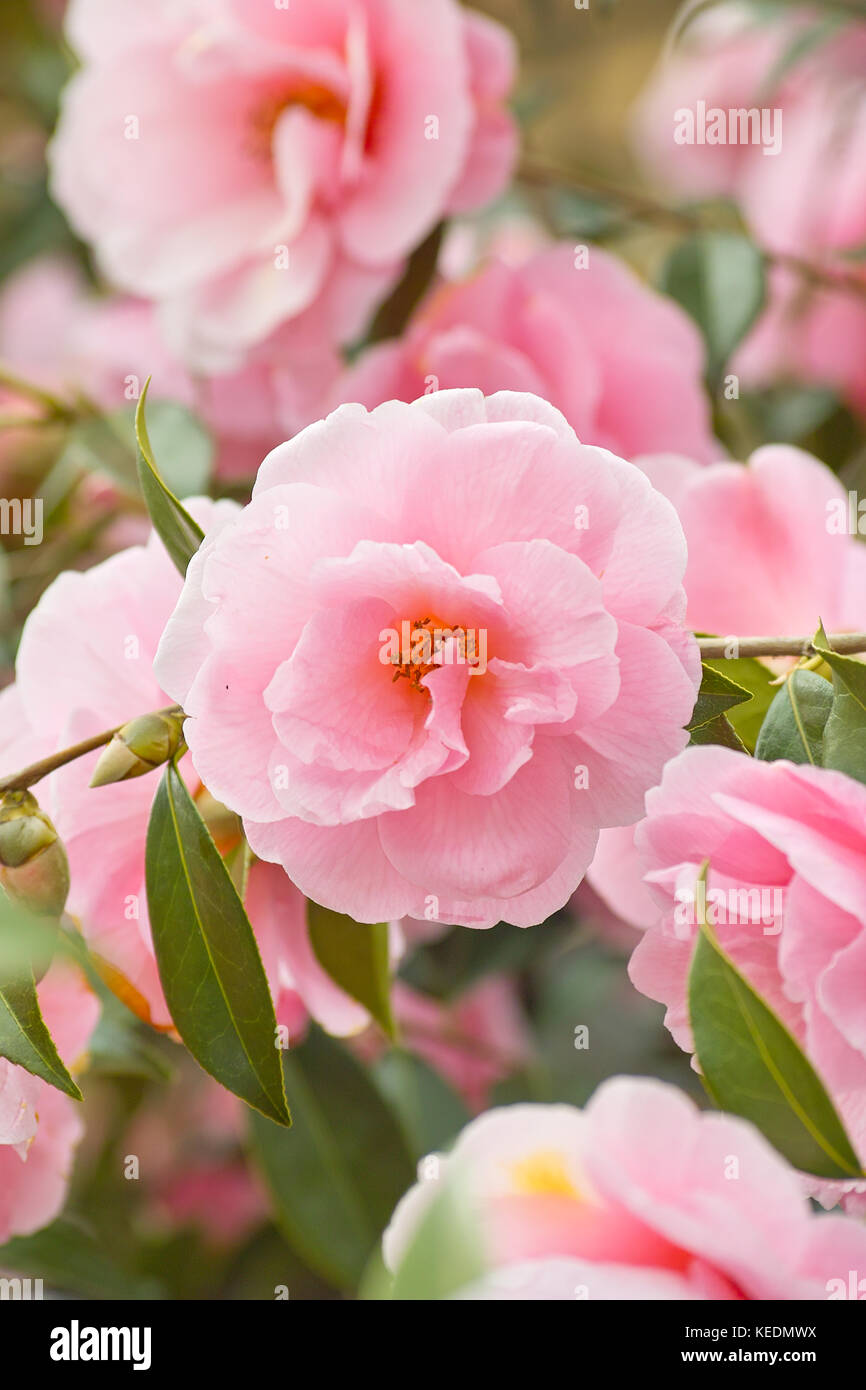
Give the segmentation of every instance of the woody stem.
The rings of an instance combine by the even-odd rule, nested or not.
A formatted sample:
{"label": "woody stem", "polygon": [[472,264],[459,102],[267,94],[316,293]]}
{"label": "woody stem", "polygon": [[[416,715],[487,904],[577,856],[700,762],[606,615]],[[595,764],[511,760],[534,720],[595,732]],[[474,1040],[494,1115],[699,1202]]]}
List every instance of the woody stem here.
{"label": "woody stem", "polygon": [[[129,721],[123,723],[38,761],[11,775],[0,780],[0,795],[8,792],[25,790],[63,766],[107,744]],[[182,715],[182,709],[176,705],[159,710],[155,713],[166,715]]]}
{"label": "woody stem", "polygon": [[[698,638],[698,644],[702,658],[706,660],[733,658],[793,656],[797,657],[819,655],[811,637],[797,637],[756,636],[752,637],[722,637]],[[866,653],[866,633],[831,634],[827,639],[827,646],[839,654]]]}

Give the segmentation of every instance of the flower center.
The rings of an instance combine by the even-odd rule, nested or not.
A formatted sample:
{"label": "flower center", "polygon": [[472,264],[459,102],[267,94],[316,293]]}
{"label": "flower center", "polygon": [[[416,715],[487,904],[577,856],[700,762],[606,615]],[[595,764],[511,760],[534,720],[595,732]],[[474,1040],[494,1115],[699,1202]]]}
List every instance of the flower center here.
{"label": "flower center", "polygon": [[305,82],[285,91],[270,96],[260,104],[252,114],[250,122],[251,143],[256,154],[266,156],[270,154],[274,129],[280,116],[289,106],[302,106],[318,119],[341,125],[345,123],[346,109],[344,102],[325,86],[311,82]]}
{"label": "flower center", "polygon": [[465,664],[469,666],[472,674],[481,674],[486,668],[487,646],[486,631],[462,626],[451,627],[443,625],[438,619],[429,616],[411,621],[405,619],[398,629],[391,629],[380,635],[385,643],[381,657],[393,667],[392,684],[403,678],[407,680],[411,688],[430,695],[421,683],[429,673],[444,665]]}
{"label": "flower center", "polygon": [[578,1201],[582,1200],[582,1195],[575,1186],[568,1172],[564,1156],[553,1150],[539,1150],[510,1165],[510,1175],[513,1192],[521,1196],[562,1196]]}

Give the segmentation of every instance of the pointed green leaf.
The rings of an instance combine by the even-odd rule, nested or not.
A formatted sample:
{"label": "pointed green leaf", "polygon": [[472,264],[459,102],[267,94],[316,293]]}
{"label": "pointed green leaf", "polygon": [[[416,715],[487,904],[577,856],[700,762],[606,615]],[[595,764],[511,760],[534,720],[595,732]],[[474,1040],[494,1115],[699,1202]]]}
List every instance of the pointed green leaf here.
{"label": "pointed green leaf", "polygon": [[740,752],[749,752],[740,738],[727,716],[720,715],[690,731],[690,745],[703,745],[712,744],[727,747]]}
{"label": "pointed green leaf", "polygon": [[256,1115],[251,1116],[252,1150],[274,1197],[278,1222],[291,1245],[308,1266],[339,1288],[355,1290],[396,1204],[415,1180],[414,1168],[401,1127],[365,1069],[342,1044],[313,1026],[303,1045],[285,1054],[285,1085],[294,1117],[292,1130],[282,1130]]}
{"label": "pointed green leaf", "polygon": [[136,411],[135,430],[138,447],[138,474],[143,497],[154,526],[176,567],[184,577],[189,563],[204,538],[202,529],[189,514],[162,478],[156,466],[144,416],[149,380],[142,391]]}
{"label": "pointed green leaf", "polygon": [[[794,1167],[804,1172],[834,1179],[863,1175],[855,1151],[825,1087],[790,1032],[742,976],[737,967],[720,945],[704,913],[700,913],[701,923],[690,971],[688,988],[689,1010],[696,1054],[710,1096],[720,1108],[751,1121]],[[706,885],[707,868],[705,864],[698,882]]]}
{"label": "pointed green leaf", "polygon": [[705,665],[725,675],[730,681],[751,694],[752,699],[732,707],[727,711],[725,716],[749,751],[754,751],[763,721],[778,688],[773,683],[776,674],[761,662],[752,658],[731,658],[707,661]]}
{"label": "pointed green leaf", "polygon": [[824,729],[823,750],[823,767],[842,772],[866,784],[866,663],[854,657],[834,652],[830,647],[822,624],[813,640],[813,646],[832,670],[834,698],[831,710]]}
{"label": "pointed green leaf", "polygon": [[291,1124],[283,1087],[276,1018],[258,948],[247,914],[213,841],[175,765],[168,764],[151,811],[146,850],[146,879],[149,916],[160,977],[173,1021],[186,1046],[205,1071],[256,1110],[285,1126]]}
{"label": "pointed green leaf", "polygon": [[776,694],[761,730],[755,750],[756,757],[766,761],[786,759],[794,762],[822,766],[824,730],[834,701],[833,689],[828,680],[812,671],[795,668]]}
{"label": "pointed green leaf", "polygon": [[389,1037],[393,1038],[395,1031],[390,999],[391,977],[388,944],[388,923],[360,924],[351,918],[329,910],[308,900],[307,916],[310,939],[315,955],[325,971],[345,992],[367,1009]]}
{"label": "pointed green leaf", "polygon": [[725,714],[732,709],[751,700],[753,694],[713,666],[703,663],[701,686],[692,716],[687,726],[690,732],[695,730]]}

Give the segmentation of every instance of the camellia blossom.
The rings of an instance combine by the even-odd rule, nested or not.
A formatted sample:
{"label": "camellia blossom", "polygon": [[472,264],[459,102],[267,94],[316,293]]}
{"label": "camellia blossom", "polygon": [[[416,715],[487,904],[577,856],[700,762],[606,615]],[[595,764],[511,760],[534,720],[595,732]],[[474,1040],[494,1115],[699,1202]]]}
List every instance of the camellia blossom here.
{"label": "camellia blossom", "polygon": [[[0,1057],[0,1245],[16,1235],[28,1235],[48,1224],[59,1214],[65,1200],[75,1149],[83,1134],[80,1104],[18,1065]],[[74,1068],[81,1058],[99,1014],[99,1004],[78,970],[56,961],[38,987],[40,1010],[60,1054],[68,1068]]]}
{"label": "camellia blossom", "polygon": [[846,488],[826,466],[806,452],[788,445],[768,445],[754,452],[746,466],[724,461],[705,468],[685,458],[662,456],[635,460],[653,482],[675,505],[686,537],[689,556],[685,579],[688,622],[694,631],[724,635],[810,635],[822,619],[827,631],[859,631],[866,621],[866,548],[858,538],[859,518]]}
{"label": "camellia blossom", "polygon": [[446,1183],[458,1188],[477,1225],[480,1252],[491,1273],[456,1296],[471,1299],[600,1300],[784,1300],[823,1299],[866,1258],[866,1229],[848,1217],[812,1214],[796,1175],[752,1126],[731,1116],[701,1112],[680,1091],[657,1081],[620,1077],[603,1083],[583,1111],[566,1105],[518,1105],[489,1112],[466,1127],[451,1152],[421,1166],[432,1175],[414,1187],[398,1206],[383,1240],[386,1263],[396,1270],[421,1221]]}
{"label": "camellia blossom", "polygon": [[[689,24],[675,48],[666,55],[636,107],[633,131],[639,155],[657,177],[687,197],[720,195],[735,198],[755,239],[768,251],[819,265],[826,283],[817,284],[783,264],[770,266],[768,305],[730,363],[732,371],[753,388],[781,381],[805,381],[836,390],[855,410],[866,413],[866,279],[858,269],[857,254],[866,240],[866,99],[862,80],[866,57],[866,23],[853,21],[834,27],[816,6],[780,7],[768,17],[756,6],[731,3],[714,6]],[[861,284],[833,286],[833,271]],[[730,139],[731,122],[736,122],[737,138]]]}
{"label": "camellia blossom", "polygon": [[[133,407],[148,377],[152,377],[150,398],[175,400],[197,413],[212,433],[216,448],[214,471],[221,479],[253,478],[263,456],[277,443],[321,414],[320,406],[341,369],[341,359],[331,341],[298,343],[292,332],[281,329],[250,352],[236,370],[212,376],[192,375],[169,350],[153,304],[127,295],[98,296],[87,292],[80,273],[64,261],[47,257],[30,263],[8,280],[0,297],[0,356],[25,379],[73,398],[80,392],[107,411]],[[15,400],[15,414],[35,409],[30,402]]]}
{"label": "camellia blossom", "polygon": [[475,386],[490,394],[503,389],[535,393],[560,409],[582,440],[607,448],[625,458],[670,449],[709,464],[724,454],[712,435],[708,400],[703,383],[705,353],[696,325],[672,302],[647,287],[626,264],[600,249],[561,243],[544,248],[517,265],[495,258],[465,281],[441,285],[422,306],[400,340],[370,347],[335,385],[332,402],[359,401],[371,408],[392,397],[409,401],[432,389]]}
{"label": "camellia blossom", "polygon": [[372,411],[348,404],[274,451],[261,467],[251,504],[205,542],[190,564],[181,600],[166,629],[155,664],[160,683],[188,713],[185,731],[197,773],[217,798],[242,816],[251,846],[260,858],[280,864],[307,897],[366,922],[412,917],[478,926],[539,923],[569,899],[592,856],[600,827],[636,819],[666,760],[682,748],[699,678],[696,643],[683,627],[685,546],[673,508],[637,469],[601,449],[581,445],[559,412],[531,395],[441,391],[409,405],[393,401]]}
{"label": "camellia blossom", "polygon": [[[715,935],[739,969],[797,1037],[831,1094],[860,1156],[866,1159],[866,1039],[861,1002],[866,985],[866,787],[841,773],[782,761],[764,762],[722,747],[691,747],[668,764],[660,786],[647,795],[647,815],[634,832],[632,849],[620,854],[609,840],[591,878],[621,914],[646,931],[632,957],[628,973],[639,990],[667,1006],[666,1024],[681,1047],[693,1051],[687,1004],[687,978],[698,928],[694,889],[702,862],[709,860],[707,899],[713,911]],[[827,1194],[846,1190],[834,1183]]]}
{"label": "camellia blossom", "polygon": [[[2,770],[5,774],[146,712],[168,708],[172,703],[154,677],[152,662],[164,625],[181,592],[182,580],[155,534],[145,546],[134,546],[83,573],[64,573],[47,589],[25,624],[16,663],[16,684],[0,694],[0,721],[20,735],[3,753]],[[73,760],[35,788],[67,850],[72,878],[67,909],[77,919],[104,979],[135,1013],[161,1030],[172,1026],[159,979],[148,920],[145,884],[145,839],[159,773],[96,788],[88,786],[99,752]],[[305,900],[283,873],[270,864],[252,864],[245,898],[281,1021],[294,1038],[306,1025],[308,1010],[334,1033],[352,1033],[367,1024],[367,1012],[337,988],[318,964],[308,938]],[[223,853],[240,843],[240,825],[194,778],[188,759],[181,763],[190,788]],[[197,500],[190,505],[200,524],[220,526],[236,512],[235,504]]]}
{"label": "camellia blossom", "polygon": [[77,230],[95,248],[104,273],[121,288],[164,303],[174,345],[196,366],[214,370],[291,319],[301,343],[324,326],[335,341],[350,341],[399,273],[404,259],[448,211],[465,211],[500,193],[510,173],[516,146],[515,127],[503,106],[514,74],[515,50],[508,31],[448,0],[294,0],[285,8],[239,0],[198,0],[148,5],[145,22],[137,0],[71,0],[66,31],[83,64],[64,91],[61,118],[52,148],[53,193]]}

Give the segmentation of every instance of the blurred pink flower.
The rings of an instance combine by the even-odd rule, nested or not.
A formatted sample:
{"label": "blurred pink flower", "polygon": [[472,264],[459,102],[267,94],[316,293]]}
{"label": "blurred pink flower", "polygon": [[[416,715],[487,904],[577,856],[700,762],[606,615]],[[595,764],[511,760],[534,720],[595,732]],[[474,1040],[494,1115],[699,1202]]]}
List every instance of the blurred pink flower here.
{"label": "blurred pink flower", "polygon": [[[660,786],[647,795],[647,816],[620,845],[609,836],[589,875],[594,885],[621,915],[646,931],[631,960],[629,974],[640,991],[667,1005],[666,1024],[682,1048],[693,1050],[687,1004],[687,978],[697,932],[694,890],[701,863],[709,858],[708,895],[717,889],[729,895],[733,910],[720,913],[715,929],[722,945],[746,977],[797,1036],[833,1096],[861,1156],[866,1160],[866,1038],[860,1001],[866,988],[866,787],[842,774],[783,761],[763,762],[721,747],[691,747],[667,765]],[[846,1187],[829,1183],[815,1189],[833,1201]]]}
{"label": "blurred pink flower", "polygon": [[[489,976],[454,999],[442,1001],[422,993],[397,979],[392,990],[392,1003],[402,1046],[427,1062],[461,1095],[470,1109],[477,1112],[486,1107],[492,1087],[519,1069],[530,1058],[532,1046],[528,1025],[519,1004],[514,981],[506,976]],[[381,1035],[371,1033],[358,1040],[363,1055],[372,1058],[383,1049]]]}
{"label": "blurred pink flower", "polygon": [[[761,387],[792,379],[835,389],[855,410],[866,413],[866,275],[849,253],[862,251],[866,238],[866,22],[852,22],[834,26],[814,6],[783,8],[770,18],[743,4],[718,5],[688,26],[680,42],[663,62],[635,109],[634,140],[645,164],[664,182],[686,196],[726,195],[738,202],[755,239],[768,250],[817,265],[829,277],[843,274],[856,283],[853,288],[819,286],[783,264],[771,268],[768,306],[730,364],[748,386]],[[696,111],[700,101],[707,111],[770,111],[779,137],[770,154],[757,142],[677,144],[674,136],[679,112]]]}
{"label": "blurred pink flower", "polygon": [[[21,733],[14,746],[3,751],[4,772],[144,713],[171,705],[153,673],[152,662],[165,623],[181,592],[182,580],[155,535],[145,546],[132,547],[83,573],[64,573],[47,589],[25,624],[16,663],[16,684],[0,695],[3,716]],[[172,1028],[153,954],[144,885],[145,837],[158,774],[91,790],[89,783],[98,753],[68,763],[37,791],[67,848],[72,875],[68,911],[76,917],[109,985],[140,1016],[162,1030]],[[307,934],[305,900],[285,875],[269,864],[253,864],[246,899],[281,1021],[294,1037],[305,1026],[308,1009],[333,1033],[353,1032],[365,1025],[368,1014],[336,987],[315,960]],[[181,765],[203,813],[212,812],[214,836],[224,849],[240,839],[238,823],[212,803],[185,760]],[[205,527],[225,525],[238,509],[232,503],[197,500],[191,508]]]}
{"label": "blurred pink flower", "polygon": [[559,243],[540,250],[518,265],[495,260],[462,283],[447,283],[432,294],[416,314],[401,340],[370,347],[336,384],[331,402],[359,401],[371,408],[392,397],[408,401],[436,389],[475,386],[489,394],[502,390],[532,392],[549,401],[564,414],[582,442],[606,447],[626,458],[660,450],[674,450],[708,463],[721,456],[723,448],[712,438],[708,402],[703,385],[704,351],[696,328],[674,303],[651,290],[622,262],[598,248],[590,247],[585,265],[572,244]]}
{"label": "blurred pink flower", "polygon": [[121,288],[164,302],[173,342],[184,358],[208,369],[224,365],[290,319],[300,346],[323,332],[336,341],[351,340],[399,272],[404,259],[446,213],[476,206],[502,191],[513,163],[517,136],[504,104],[513,79],[515,55],[508,31],[448,0],[293,0],[292,6],[250,5],[249,0],[208,0],[149,6],[146,23],[135,0],[71,0],[66,30],[84,65],[67,86],[52,153],[53,193],[82,237],[95,245],[103,272]]}
{"label": "blurred pink flower", "polygon": [[721,635],[811,635],[823,619],[827,631],[860,630],[866,622],[866,548],[851,527],[849,492],[829,468],[810,455],[789,445],[768,445],[754,452],[747,465],[724,461],[705,468],[687,459],[667,456],[637,458],[637,464],[676,507],[685,534],[689,557],[685,577],[688,623],[695,631]]}
{"label": "blurred pink flower", "polygon": [[[100,296],[88,291],[79,273],[68,263],[46,258],[31,262],[7,281],[0,299],[0,357],[22,377],[61,394],[81,392],[102,409],[133,408],[148,377],[152,376],[151,399],[173,399],[196,412],[212,432],[216,446],[215,473],[222,479],[252,478],[268,450],[320,414],[325,393],[341,370],[341,360],[332,343],[323,341],[315,352],[310,344],[299,345],[291,333],[281,329],[253,350],[236,370],[213,375],[190,374],[169,349],[153,305],[128,296]],[[16,402],[15,413],[28,409],[26,403]]]}
{"label": "blurred pink flower", "polygon": [[[490,1111],[466,1127],[452,1151],[399,1204],[383,1240],[386,1263],[394,1270],[444,1182],[454,1185],[474,1212],[483,1254],[492,1272],[457,1296],[472,1299],[819,1300],[827,1297],[829,1279],[843,1278],[866,1259],[866,1229],[846,1216],[814,1216],[800,1190],[797,1176],[753,1127],[728,1115],[701,1113],[680,1091],[656,1081],[619,1077],[603,1084],[583,1111],[564,1105],[519,1105]],[[729,1180],[732,1155],[739,1161],[738,1181]]]}
{"label": "blurred pink flower", "polygon": [[[0,1058],[0,1245],[15,1235],[27,1235],[50,1223],[59,1214],[65,1200],[75,1149],[83,1134],[80,1104],[8,1060]],[[37,989],[42,1016],[67,1067],[74,1067],[81,1057],[99,1015],[99,1004],[78,971],[56,961]]]}
{"label": "blurred pink flower", "polygon": [[[166,629],[155,666],[161,683],[187,710],[186,735],[197,771],[216,797],[240,814],[258,857],[280,864],[308,897],[365,922],[418,916],[434,904],[439,920],[466,925],[537,924],[568,900],[592,857],[600,827],[633,820],[667,759],[683,746],[698,677],[696,646],[682,626],[684,543],[673,509],[637,469],[602,450],[580,445],[560,413],[531,395],[442,391],[408,405],[393,401],[371,412],[348,404],[273,452],[261,467],[251,504],[206,542],[190,564],[183,596]],[[426,632],[431,627],[452,634],[434,651]]]}

